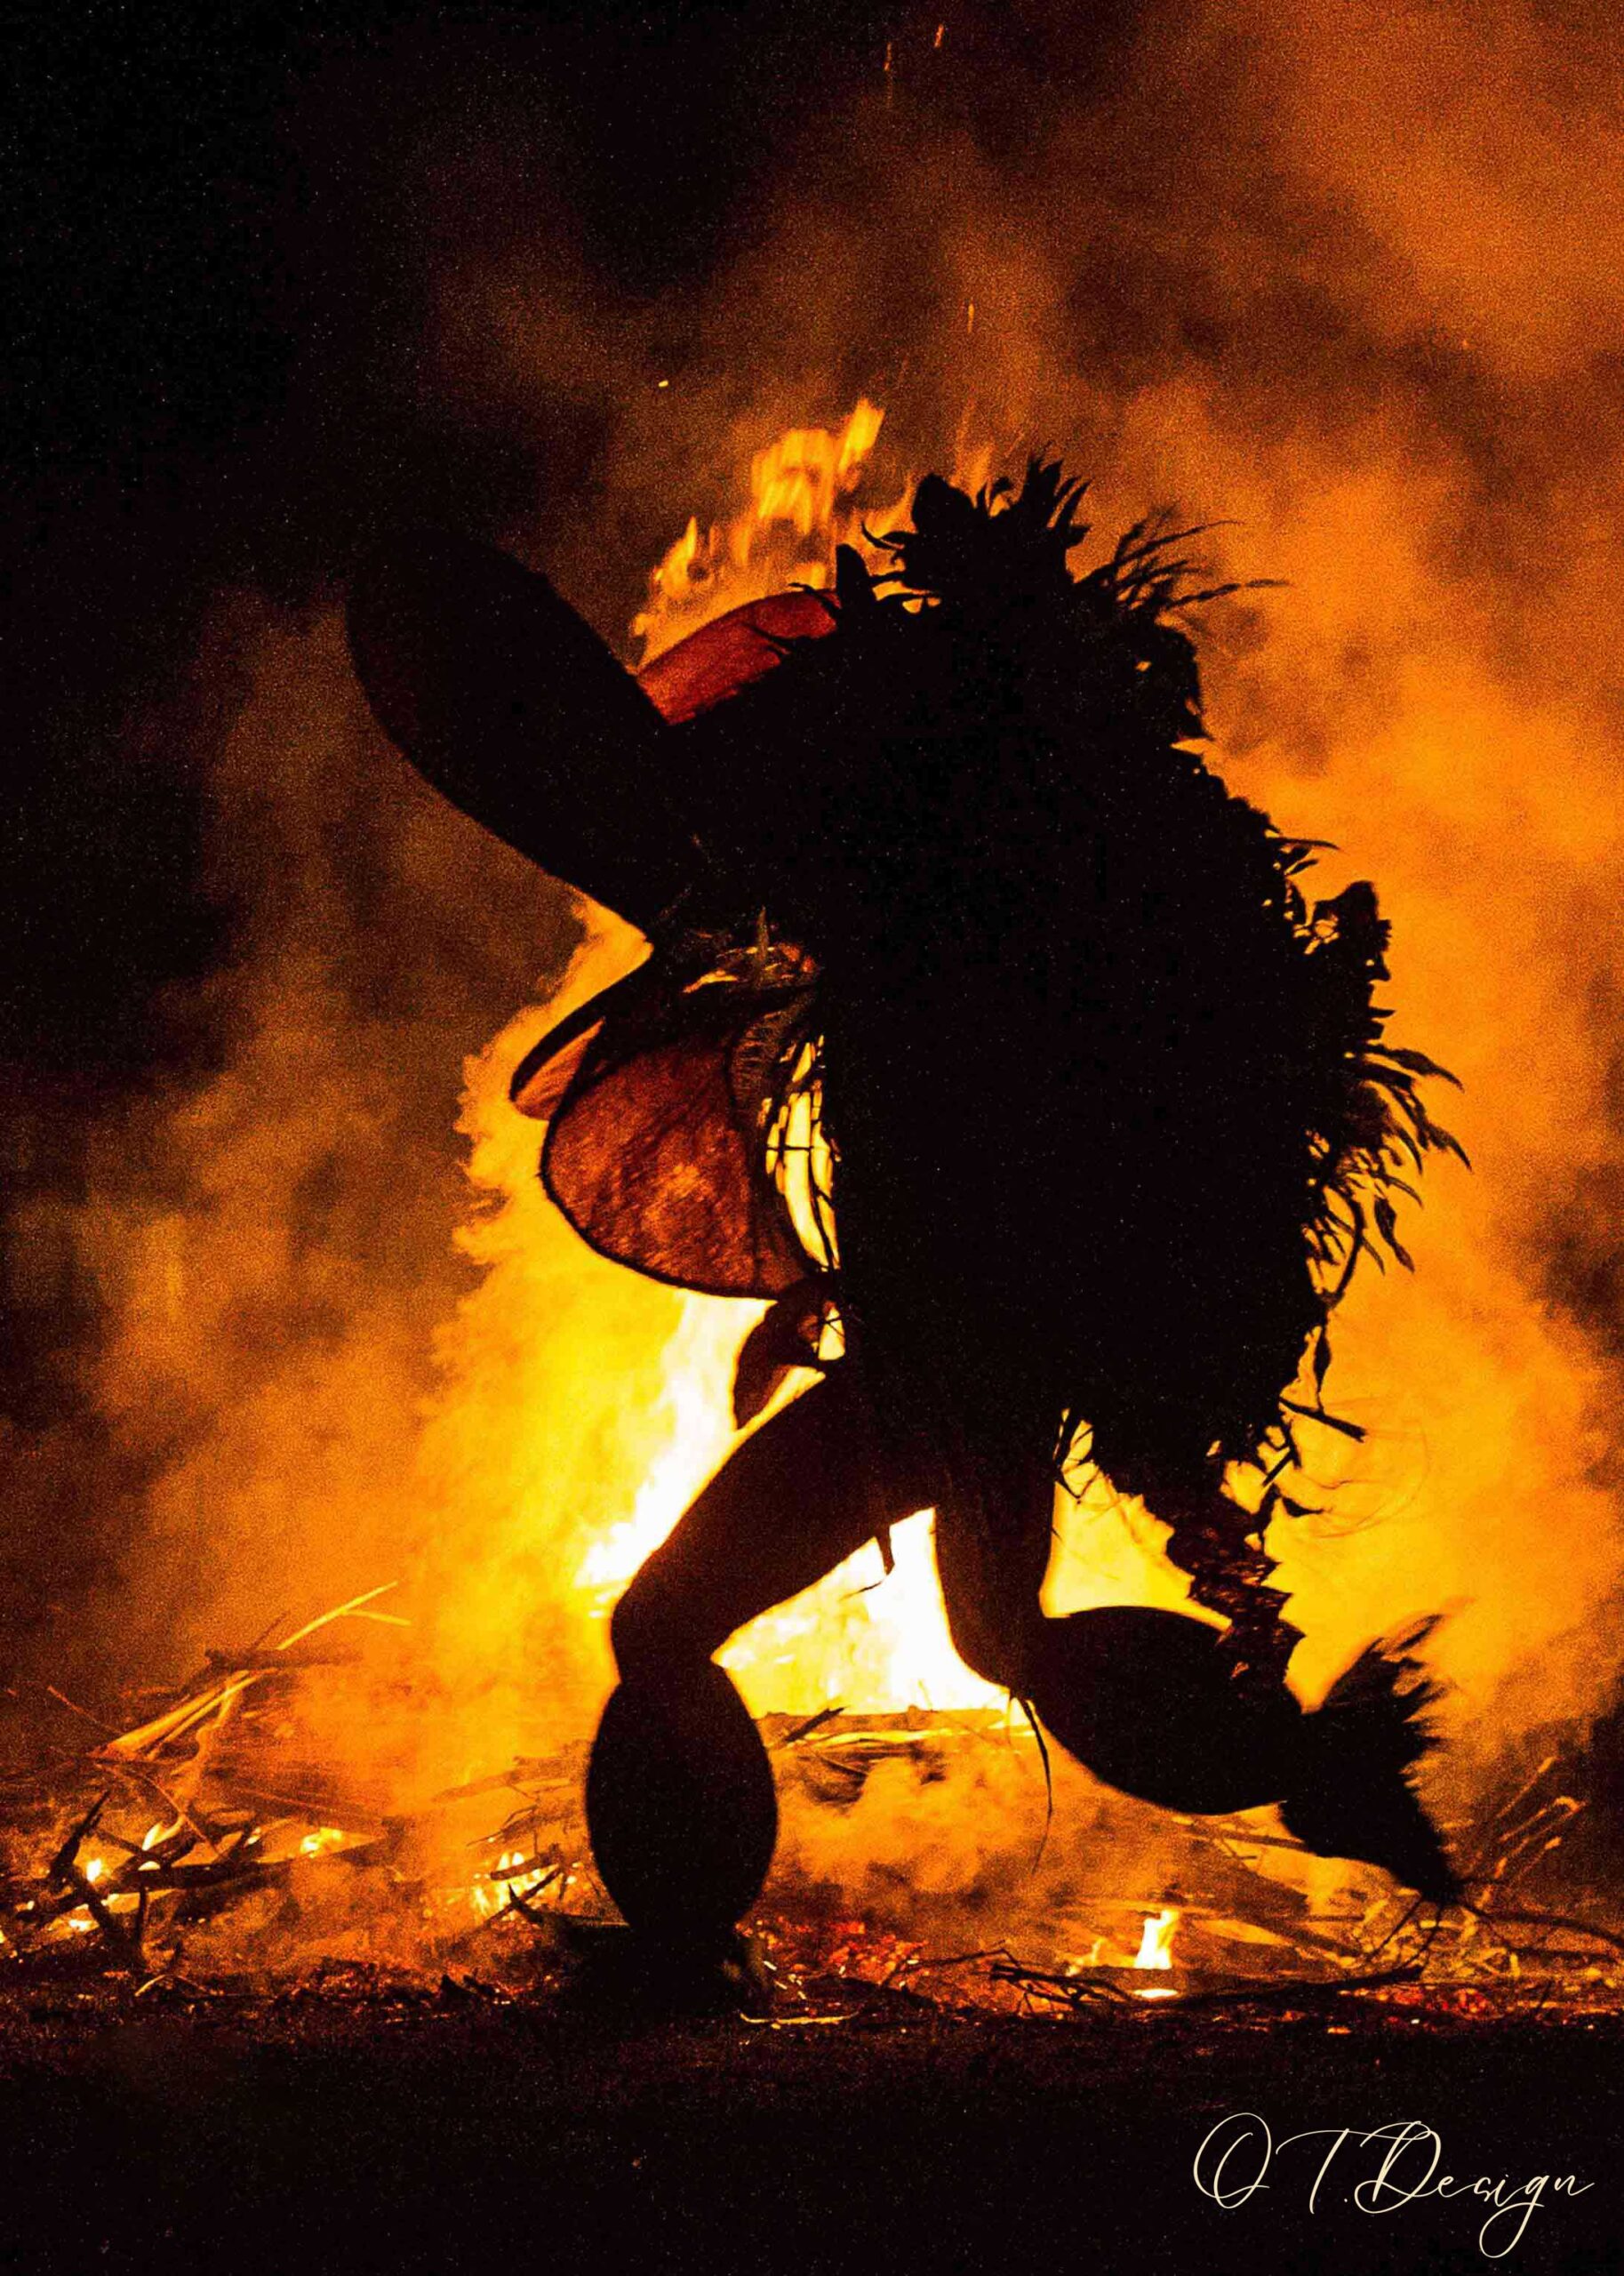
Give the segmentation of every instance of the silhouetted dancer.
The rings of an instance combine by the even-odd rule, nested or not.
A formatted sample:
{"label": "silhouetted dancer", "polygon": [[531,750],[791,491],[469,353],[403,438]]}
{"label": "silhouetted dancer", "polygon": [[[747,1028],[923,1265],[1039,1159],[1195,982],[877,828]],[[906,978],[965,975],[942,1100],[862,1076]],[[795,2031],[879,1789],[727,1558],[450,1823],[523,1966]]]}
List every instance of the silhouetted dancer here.
{"label": "silhouetted dancer", "polygon": [[[1103,565],[1074,580],[1080,486],[1037,461],[973,499],[930,477],[880,575],[843,548],[832,595],[795,592],[733,611],[632,677],[547,582],[496,552],[438,534],[401,541],[356,581],[349,622],[359,674],[384,728],[445,794],[522,852],[643,928],[652,957],[547,1038],[514,1078],[518,1106],[550,1118],[541,1170],[557,1206],[598,1251],[683,1288],[772,1300],[739,1359],[738,1418],[757,1414],[789,1367],[819,1366],[825,1377],[743,1440],[628,1588],[612,1622],[619,1674],[588,1771],[588,1813],[602,1878],[632,1925],[668,1940],[723,1938],[759,1893],[777,1830],[770,1765],[738,1693],[711,1657],[735,1631],[920,1509],[934,1509],[937,1563],[955,1647],[1105,1781],[1162,1805],[1210,1814],[1272,1802],[1311,1850],[1372,1861],[1438,1903],[1456,1891],[1438,1837],[1407,1783],[1434,1690],[1410,1654],[1429,1623],[1368,1650],[1308,1715],[1283,1681],[1294,1642],[1264,1544],[1305,1414],[1321,1415],[1330,1316],[1362,1251],[1380,1240],[1401,1260],[1392,1200],[1430,1149],[1455,1148],[1417,1095],[1432,1062],[1383,1042],[1386,928],[1368,884],[1310,904],[1297,882],[1311,857],[1203,764],[1199,674],[1178,612],[1215,594],[1186,592],[1177,533],[1140,525]],[[1216,1623],[1136,1607],[1044,1617],[1054,1490],[1089,1464],[1171,1527],[1168,1552]]]}

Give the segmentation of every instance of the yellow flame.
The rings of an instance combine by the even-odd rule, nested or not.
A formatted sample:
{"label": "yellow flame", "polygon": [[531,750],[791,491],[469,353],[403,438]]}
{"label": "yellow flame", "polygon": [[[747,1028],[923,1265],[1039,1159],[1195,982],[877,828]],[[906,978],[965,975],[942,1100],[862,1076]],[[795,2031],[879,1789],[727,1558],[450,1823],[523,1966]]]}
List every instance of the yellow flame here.
{"label": "yellow flame", "polygon": [[1180,1917],[1178,1907],[1166,1907],[1155,1914],[1147,1916],[1143,1923],[1140,1944],[1132,1964],[1139,1970],[1170,1971],[1173,1965],[1172,1951],[1173,1935]]}
{"label": "yellow flame", "polygon": [[698,517],[693,516],[651,575],[648,604],[631,622],[644,662],[727,609],[798,583],[821,589],[831,581],[836,546],[849,543],[869,554],[863,526],[867,515],[877,513],[882,529],[902,511],[907,497],[882,509],[872,499],[864,509],[857,499],[885,417],[881,408],[861,397],[840,428],[792,428],[755,453],[749,469],[749,502],[739,513],[701,533]]}
{"label": "yellow flame", "polygon": [[490,1919],[508,1908],[513,1895],[522,1896],[538,1887],[548,1876],[540,1868],[516,1874],[510,1869],[525,1862],[523,1850],[504,1850],[485,1880],[475,1883],[468,1892],[472,1907],[481,1920]]}

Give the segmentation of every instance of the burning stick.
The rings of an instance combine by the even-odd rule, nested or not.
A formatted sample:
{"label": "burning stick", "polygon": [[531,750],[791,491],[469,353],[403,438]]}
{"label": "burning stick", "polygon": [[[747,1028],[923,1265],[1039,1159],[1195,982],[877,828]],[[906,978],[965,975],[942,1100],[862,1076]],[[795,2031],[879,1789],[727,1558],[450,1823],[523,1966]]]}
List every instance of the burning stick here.
{"label": "burning stick", "polygon": [[[267,1855],[264,1845],[274,1826],[256,1809],[204,1810],[196,1799],[216,1739],[246,1694],[271,1679],[349,1655],[300,1652],[309,1639],[347,1617],[408,1623],[372,1608],[396,1583],[371,1589],[316,1617],[271,1648],[209,1655],[209,1673],[160,1712],[68,1759],[80,1776],[98,1774],[162,1806],[168,1820],[151,1826],[139,1845],[110,1831],[102,1823],[113,1789],[106,1788],[73,1823],[38,1878],[12,1882],[5,1896],[12,1927],[34,1948],[65,1919],[70,1928],[97,1931],[104,1956],[116,1964],[132,1967],[141,1961],[151,1900],[160,1894],[178,1894],[183,1902],[277,1881],[312,1856],[379,1857],[389,1846],[388,1830],[356,1839],[319,1823],[289,1855]],[[290,1797],[267,1795],[239,1782],[237,1791],[252,1801],[276,1800],[300,1814],[309,1806]],[[100,1720],[64,1699],[63,1703],[105,1731]],[[35,1784],[59,1783],[60,1765]],[[103,1852],[123,1852],[123,1863],[112,1863]],[[93,1839],[98,1854],[83,1854]]]}

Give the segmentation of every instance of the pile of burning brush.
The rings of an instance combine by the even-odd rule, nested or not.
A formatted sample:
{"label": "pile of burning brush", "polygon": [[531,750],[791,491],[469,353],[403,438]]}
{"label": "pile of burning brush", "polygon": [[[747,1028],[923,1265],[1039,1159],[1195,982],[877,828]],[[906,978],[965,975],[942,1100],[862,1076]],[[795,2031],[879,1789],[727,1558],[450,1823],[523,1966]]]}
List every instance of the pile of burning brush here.
{"label": "pile of burning brush", "polygon": [[[584,1749],[528,1759],[436,1795],[416,1815],[402,1816],[300,1749],[299,1697],[355,1666],[354,1623],[393,1621],[377,1590],[252,1649],[210,1655],[206,1666],[126,1728],[109,1728],[58,1695],[83,1738],[0,1784],[0,1988],[67,1971],[154,1985],[309,1980],[337,1964],[438,1974],[455,1965],[516,1987],[609,1935],[613,1911],[590,1869],[580,1807]],[[1252,1818],[1182,1821],[1179,1860],[1153,1889],[1132,1885],[1134,1805],[1095,1794],[1087,1866],[1046,1880],[1038,1903],[1008,1908],[1019,1933],[966,1942],[965,1907],[902,1884],[853,1893],[789,1860],[754,1925],[772,2016],[783,2023],[852,2012],[852,2000],[906,1995],[957,2009],[1064,2013],[1102,2003],[1308,2007],[1354,1994],[1389,2000],[1429,1986],[1458,2010],[1492,2013],[1550,2002],[1614,2005],[1624,1992],[1624,1935],[1532,1906],[1525,1888],[1580,1807],[1560,1788],[1554,1756],[1497,1804],[1476,1841],[1470,1905],[1439,1920],[1390,1894],[1312,1903],[1282,1870],[1294,1846]],[[808,1718],[765,1718],[788,1824],[852,1810],[876,1779],[983,1792],[989,1775],[1031,1775],[1032,1736],[990,1710],[858,1715],[832,1708]],[[451,1831],[473,1812],[480,1828],[470,1839]]]}

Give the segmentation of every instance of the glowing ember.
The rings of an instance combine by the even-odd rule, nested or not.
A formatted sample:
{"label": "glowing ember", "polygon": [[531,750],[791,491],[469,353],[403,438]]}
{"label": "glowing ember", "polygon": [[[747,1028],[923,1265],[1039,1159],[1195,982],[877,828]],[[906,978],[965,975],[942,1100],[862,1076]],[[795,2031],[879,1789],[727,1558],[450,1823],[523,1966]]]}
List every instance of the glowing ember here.
{"label": "glowing ember", "polygon": [[514,1898],[521,1899],[556,1876],[533,1865],[520,1850],[503,1850],[486,1879],[475,1883],[469,1891],[469,1902],[481,1922],[511,1908]]}

